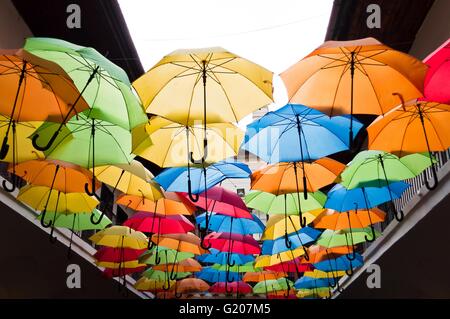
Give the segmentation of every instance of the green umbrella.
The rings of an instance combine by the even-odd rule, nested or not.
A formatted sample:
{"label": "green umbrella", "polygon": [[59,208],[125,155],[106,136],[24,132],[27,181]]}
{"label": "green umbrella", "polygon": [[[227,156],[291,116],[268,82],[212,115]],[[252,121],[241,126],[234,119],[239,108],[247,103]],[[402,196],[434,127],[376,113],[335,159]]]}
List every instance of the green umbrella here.
{"label": "green umbrella", "polygon": [[[372,237],[372,231],[368,226],[367,228],[357,229],[350,229],[334,231],[335,230],[325,230],[319,237],[316,242],[319,245],[328,248],[343,246],[350,246],[365,242],[367,241],[365,237]],[[375,231],[376,238],[378,238],[382,233]]]}
{"label": "green umbrella", "polygon": [[279,291],[283,290],[287,290],[288,291],[294,286],[293,282],[285,278],[277,278],[279,279],[274,279],[262,281],[257,283],[253,288],[253,293],[259,294]]}
{"label": "green umbrella", "polygon": [[[152,279],[163,282],[163,281],[167,281],[167,278],[171,276],[170,272],[163,271],[159,270],[154,270],[150,268],[148,269],[142,273],[142,276],[148,278],[148,279]],[[177,277],[176,278],[172,280],[178,279],[176,280],[181,279],[186,277],[192,274],[191,272],[177,272],[172,275]]]}
{"label": "green umbrella", "polygon": [[[119,126],[129,131],[138,126],[146,123],[148,119],[138,99],[131,89],[131,85],[125,71],[107,59],[93,48],[79,46],[63,40],[48,38],[27,38],[24,49],[37,56],[56,63],[63,68],[72,79],[86,101],[91,107],[89,117],[109,122]],[[39,135],[33,136],[33,145],[40,151],[50,147],[63,127],[64,123],[58,125],[59,129],[54,131],[54,136],[46,139],[47,145],[42,148],[37,142]]]}
{"label": "green umbrella", "polygon": [[255,268],[254,266],[254,262],[248,262],[247,264],[241,265],[228,266],[227,264],[215,264],[210,267],[212,268],[220,271],[239,272],[257,272],[263,270],[260,268]]}
{"label": "green umbrella", "polygon": [[44,220],[47,224],[51,224],[53,225],[50,238],[53,238],[52,234],[55,227],[66,228],[71,230],[70,245],[69,243],[68,257],[71,258],[71,248],[73,236],[74,231],[95,230],[103,229],[109,225],[113,222],[107,217],[103,218],[100,223],[96,224],[92,223],[91,218],[92,214],[93,215],[98,218],[104,214],[100,211],[95,208],[92,212],[78,213],[68,214],[52,212],[47,212],[44,214],[40,214],[37,219],[41,220],[44,215]]}
{"label": "green umbrella", "polygon": [[308,199],[305,200],[303,196],[300,196],[300,207],[299,204],[297,193],[291,193],[278,196],[270,193],[259,191],[252,191],[247,195],[245,197],[245,202],[248,207],[256,209],[267,214],[277,214],[298,215],[301,208],[302,212],[318,209],[323,207],[327,198],[325,194],[319,191],[312,193],[308,193]]}
{"label": "green umbrella", "polygon": [[400,222],[403,218],[403,211],[398,212],[393,204],[393,196],[389,185],[390,183],[404,180],[418,176],[425,169],[435,162],[428,153],[421,153],[411,154],[400,158],[390,153],[374,150],[369,150],[358,153],[341,174],[341,184],[348,189],[367,187],[387,187],[391,202],[395,218]]}
{"label": "green umbrella", "polygon": [[161,259],[159,263],[156,262],[156,246],[151,249],[145,252],[140,256],[139,261],[140,263],[144,263],[149,265],[164,264],[174,263],[179,262],[186,259],[194,257],[194,254],[186,252],[178,252],[173,249],[162,247],[158,247],[159,252],[157,256]]}

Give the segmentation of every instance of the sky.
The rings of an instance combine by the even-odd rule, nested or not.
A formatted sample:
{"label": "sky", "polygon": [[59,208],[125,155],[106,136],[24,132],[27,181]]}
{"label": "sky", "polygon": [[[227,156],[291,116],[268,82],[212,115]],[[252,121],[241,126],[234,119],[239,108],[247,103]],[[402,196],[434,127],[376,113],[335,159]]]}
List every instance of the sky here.
{"label": "sky", "polygon": [[[278,74],[307,55],[324,41],[333,2],[332,0],[229,0],[225,1],[209,0],[178,0],[162,1],[140,0],[118,0],[135,46],[143,66],[146,71],[159,61],[162,57],[178,49],[196,48],[220,46],[240,56],[250,60],[274,72],[274,95],[275,103],[269,109],[275,109],[284,105],[287,101],[286,91]],[[248,117],[239,122],[240,126],[244,126],[252,119]]]}

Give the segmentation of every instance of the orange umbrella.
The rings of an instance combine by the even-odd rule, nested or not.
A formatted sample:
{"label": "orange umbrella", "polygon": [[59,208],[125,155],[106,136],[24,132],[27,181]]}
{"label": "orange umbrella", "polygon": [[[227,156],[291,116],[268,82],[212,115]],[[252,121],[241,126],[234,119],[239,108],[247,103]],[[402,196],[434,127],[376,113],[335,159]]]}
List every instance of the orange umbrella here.
{"label": "orange umbrella", "polygon": [[383,222],[385,218],[386,214],[378,208],[374,208],[366,210],[361,211],[355,210],[356,211],[339,212],[329,209],[320,217],[314,221],[314,227],[316,228],[338,230],[356,228],[356,229],[363,228],[370,226],[376,223]]}
{"label": "orange umbrella", "polygon": [[[15,171],[15,174],[31,184],[38,186],[46,186],[64,193],[84,193],[85,189],[84,187],[86,183],[91,183],[91,175],[90,171],[75,164],[57,160],[32,160],[20,163],[14,166],[10,165],[8,171],[12,172]],[[96,189],[100,187],[100,183],[96,182]]]}
{"label": "orange umbrella", "polygon": [[164,235],[154,234],[151,238],[153,243],[159,246],[165,247],[176,250],[180,252],[189,252],[198,255],[208,253],[208,251],[200,247],[201,241],[199,237],[191,233],[187,233],[185,234],[168,234]]}
{"label": "orange umbrella", "polygon": [[344,169],[346,165],[329,158],[323,158],[311,163],[283,162],[266,166],[254,172],[251,176],[251,189],[265,191],[277,195],[289,193],[296,193],[303,191],[314,192],[327,185],[333,183],[336,178]]}
{"label": "orange umbrella", "polygon": [[[426,65],[412,56],[393,49],[372,38],[366,38],[350,41],[327,41],[303,59],[289,68],[280,75],[287,89],[290,102],[311,106],[331,116],[339,114],[384,114],[397,105],[399,100],[392,93],[399,93],[407,100],[418,98],[422,96],[424,79],[427,69]],[[352,137],[352,123],[350,129],[350,137]]]}
{"label": "orange umbrella", "polygon": [[437,185],[438,180],[431,153],[433,151],[442,151],[447,150],[450,146],[450,109],[450,105],[442,104],[431,102],[413,100],[405,104],[400,96],[402,104],[383,116],[379,117],[367,128],[369,139],[369,149],[382,150],[402,156],[413,153],[426,152],[430,153],[430,159],[432,166],[432,171],[435,182],[434,186],[430,186],[426,180],[426,184],[429,189],[434,189]]}
{"label": "orange umbrella", "polygon": [[196,278],[187,278],[181,280],[176,283],[176,287],[174,288],[176,292],[176,294],[181,293],[195,293],[208,291],[210,287],[206,282],[200,279]]}
{"label": "orange umbrella", "polygon": [[116,203],[127,207],[137,211],[154,212],[160,215],[192,215],[196,208],[186,199],[184,197],[174,193],[168,192],[164,194],[165,197],[160,199],[156,201],[153,201],[142,196],[140,196],[125,194],[120,195],[116,201]]}
{"label": "orange umbrella", "polygon": [[243,277],[243,281],[248,282],[258,282],[268,280],[274,280],[285,277],[285,275],[283,272],[265,271],[262,271],[258,272],[247,272]]}
{"label": "orange umbrella", "polygon": [[194,259],[190,258],[181,261],[177,263],[173,263],[156,265],[152,267],[153,270],[157,270],[169,272],[197,272],[202,270],[202,267],[200,263]]}
{"label": "orange umbrella", "polygon": [[337,258],[342,255],[348,254],[353,252],[353,248],[350,246],[342,246],[332,247],[328,248],[317,245],[313,245],[308,248],[309,256],[309,260],[304,259],[300,262],[305,263],[309,263],[314,264],[325,260]]}

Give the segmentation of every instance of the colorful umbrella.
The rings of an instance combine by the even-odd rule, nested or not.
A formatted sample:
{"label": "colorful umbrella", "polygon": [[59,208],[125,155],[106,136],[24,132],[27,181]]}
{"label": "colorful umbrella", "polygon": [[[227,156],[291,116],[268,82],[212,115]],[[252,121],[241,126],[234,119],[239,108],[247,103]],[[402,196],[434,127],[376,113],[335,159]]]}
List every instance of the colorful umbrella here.
{"label": "colorful umbrella", "polygon": [[96,260],[100,261],[109,262],[113,262],[128,261],[137,260],[141,254],[145,252],[145,249],[138,249],[115,247],[101,246],[93,256]]}
{"label": "colorful umbrella", "polygon": [[206,236],[204,240],[206,244],[212,248],[218,249],[223,252],[231,252],[243,254],[260,254],[260,248],[258,243],[253,237],[249,235],[245,235],[230,233],[220,233],[212,232]]}
{"label": "colorful umbrella", "polygon": [[226,271],[222,271],[206,266],[208,267],[204,267],[201,271],[196,273],[195,275],[199,278],[205,280],[209,282],[227,282],[240,281],[241,277],[240,273],[236,272]]}
{"label": "colorful umbrella", "polygon": [[89,238],[94,244],[102,246],[106,246],[116,248],[120,248],[143,249],[147,248],[148,243],[148,239],[142,232],[136,231],[128,227],[124,226],[112,226],[96,233]]}
{"label": "colorful umbrella", "polygon": [[341,256],[335,259],[331,259],[319,262],[314,264],[314,267],[317,269],[328,272],[345,271],[350,277],[353,273],[353,268],[357,268],[363,266],[363,258],[360,254],[356,253],[354,254],[355,259],[351,260],[348,259],[347,256]]}
{"label": "colorful umbrella", "polygon": [[217,282],[213,285],[210,287],[209,292],[219,294],[229,294],[236,293],[236,295],[237,299],[240,294],[248,294],[252,293],[252,287],[248,284],[242,281],[234,281],[230,283],[226,282]]}
{"label": "colorful umbrella", "polygon": [[442,103],[450,104],[450,92],[448,84],[448,79],[450,75],[450,39],[449,39],[422,61],[429,66],[424,82],[424,96],[426,100]]}
{"label": "colorful umbrella", "polygon": [[188,258],[194,257],[194,254],[189,252],[180,252],[174,249],[163,247],[158,247],[158,255],[155,246],[153,248],[145,252],[140,256],[139,261],[146,264],[151,265],[160,265],[180,262]]}
{"label": "colorful umbrella", "polygon": [[275,280],[279,278],[282,278],[286,275],[282,272],[266,271],[259,271],[257,272],[247,272],[243,277],[243,281],[246,282],[258,282],[266,280]]}
{"label": "colorful umbrella", "polygon": [[227,264],[228,260],[231,264],[242,265],[254,261],[253,255],[247,255],[235,253],[222,252],[214,248],[210,248],[210,254],[201,255],[197,257],[198,260],[204,263],[223,264]]}
{"label": "colorful umbrella", "polygon": [[182,215],[177,215],[161,216],[154,213],[144,212],[137,212],[131,217],[126,220],[123,225],[142,232],[156,234],[154,233],[163,234],[169,234],[186,233],[190,231],[194,230],[195,226],[187,219]]}
{"label": "colorful umbrella", "polygon": [[329,287],[329,280],[327,279],[319,279],[303,276],[295,282],[294,287],[297,289],[308,289],[322,287]]}
{"label": "colorful umbrella", "polygon": [[169,263],[157,265],[155,265],[151,268],[154,270],[159,270],[172,271],[172,269],[176,272],[196,272],[201,271],[202,267],[200,263],[198,263],[195,259],[189,258],[188,258],[175,263]]}
{"label": "colorful umbrella", "polygon": [[[262,254],[267,255],[277,254],[278,253],[283,252],[300,247],[307,248],[304,246],[312,242],[313,242],[320,236],[321,232],[313,228],[309,227],[305,227],[300,230],[293,233],[288,234],[288,240],[291,244],[287,247],[285,238],[277,238],[272,240],[264,239],[262,246]],[[307,254],[305,258],[308,258]]]}
{"label": "colorful umbrella", "polygon": [[176,298],[180,298],[182,293],[183,294],[196,293],[208,291],[210,287],[206,282],[200,279],[196,278],[187,278],[176,282],[175,287],[175,296]]}
{"label": "colorful umbrella", "polygon": [[256,215],[252,214],[252,219],[242,218],[236,218],[229,216],[212,213],[209,219],[209,224],[207,228],[206,223],[206,217],[204,213],[196,217],[197,223],[202,228],[206,228],[212,231],[219,232],[224,232],[235,233],[245,235],[253,234],[258,233],[262,233],[265,227],[265,225],[261,221]]}
{"label": "colorful umbrella", "polygon": [[[402,52],[394,50],[373,38],[366,38],[349,41],[327,41],[315,50],[280,75],[287,89],[289,100],[293,103],[301,103],[313,106],[331,116],[338,114],[384,114],[399,103],[393,93],[400,93],[407,101],[422,96],[423,83],[427,67],[415,58]],[[349,132],[350,138],[350,147],[354,131],[352,117]]]}

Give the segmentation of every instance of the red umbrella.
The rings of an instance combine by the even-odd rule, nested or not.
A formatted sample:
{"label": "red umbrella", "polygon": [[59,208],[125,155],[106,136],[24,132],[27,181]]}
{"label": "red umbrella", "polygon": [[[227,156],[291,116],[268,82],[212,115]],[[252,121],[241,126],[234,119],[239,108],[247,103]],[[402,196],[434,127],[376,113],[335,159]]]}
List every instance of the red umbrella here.
{"label": "red umbrella", "polygon": [[450,83],[448,80],[450,77],[450,39],[449,39],[435,51],[425,58],[423,62],[430,66],[425,78],[424,87],[424,95],[426,100],[441,103],[450,104]]}
{"label": "red umbrella", "polygon": [[[252,217],[248,210],[248,209],[243,200],[237,194],[233,192],[217,186],[207,190],[207,192],[199,193],[199,200],[196,202],[191,202],[196,206],[200,207],[207,211],[238,218],[246,218],[251,219]],[[188,193],[182,193],[185,197],[189,199]]]}
{"label": "red umbrella", "polygon": [[261,250],[258,243],[252,236],[233,233],[212,232],[205,237],[205,243],[209,246],[223,252],[245,254],[243,255],[256,254],[260,254]]}
{"label": "red umbrella", "polygon": [[103,246],[94,254],[94,258],[99,261],[108,262],[116,262],[114,263],[129,261],[133,260],[137,260],[142,253],[146,251],[146,249],[139,250],[135,249],[127,248],[115,248],[111,247]]}
{"label": "red umbrella", "polygon": [[313,264],[305,263],[301,263],[301,257],[297,257],[297,258],[277,264],[263,267],[266,270],[268,270],[276,272],[299,273],[303,273],[304,272],[313,270],[315,268],[311,265]]}
{"label": "red umbrella", "polygon": [[104,275],[109,278],[116,277],[123,277],[129,274],[140,272],[144,271],[146,267],[144,266],[139,266],[141,267],[129,268],[105,268],[103,272]]}
{"label": "red umbrella", "polygon": [[297,299],[297,295],[296,297],[295,293],[290,293],[287,297],[284,295],[285,293],[284,291],[280,291],[283,293],[268,293],[267,298],[268,299]]}
{"label": "red umbrella", "polygon": [[185,217],[182,215],[174,215],[162,216],[147,212],[137,212],[131,217],[122,224],[124,225],[141,232],[152,233],[168,234],[185,233],[194,230],[195,226]]}
{"label": "red umbrella", "polygon": [[248,284],[242,281],[234,281],[230,283],[220,282],[216,283],[210,287],[209,292],[214,293],[221,293],[228,294],[232,293],[247,294],[252,293],[252,287]]}

